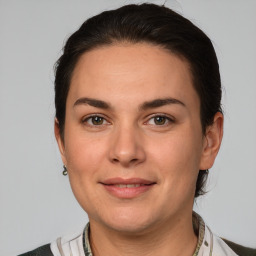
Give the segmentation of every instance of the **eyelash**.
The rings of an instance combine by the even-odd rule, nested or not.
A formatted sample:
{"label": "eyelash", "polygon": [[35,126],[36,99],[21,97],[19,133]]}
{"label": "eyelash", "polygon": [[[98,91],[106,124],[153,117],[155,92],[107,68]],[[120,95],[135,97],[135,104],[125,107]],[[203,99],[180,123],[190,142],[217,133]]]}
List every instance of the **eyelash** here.
{"label": "eyelash", "polygon": [[[146,124],[153,126],[164,127],[170,125],[170,124],[175,122],[175,120],[174,118],[169,116],[170,115],[162,114],[154,114],[153,116],[149,116],[149,117],[146,122],[143,123]],[[95,127],[100,127],[105,125],[109,125],[110,124],[105,117],[99,114],[95,114],[88,116],[82,119],[82,123],[88,126]],[[164,124],[149,124],[150,120],[154,120],[155,122],[155,118],[164,118]],[[97,125],[92,123],[93,122],[92,119],[94,118],[99,118],[104,122],[102,123]],[[89,123],[89,120],[91,120],[91,123]]]}
{"label": "eyelash", "polygon": [[[82,123],[88,126],[95,127],[99,126],[99,127],[103,125],[107,125],[110,124],[106,119],[105,117],[99,114],[95,114],[88,116],[82,119]],[[96,125],[92,123],[91,124],[88,122],[91,118],[91,123],[93,118],[101,118],[99,119],[104,120],[102,121],[107,123]]]}
{"label": "eyelash", "polygon": [[[151,116],[150,117],[146,123],[149,123],[150,120],[154,120],[155,122],[155,118],[164,118],[165,120],[164,124],[152,124],[152,126],[165,127],[175,122],[175,119],[174,118],[169,116],[170,115],[162,114],[153,114],[155,115]],[[150,123],[149,125],[151,125]]]}

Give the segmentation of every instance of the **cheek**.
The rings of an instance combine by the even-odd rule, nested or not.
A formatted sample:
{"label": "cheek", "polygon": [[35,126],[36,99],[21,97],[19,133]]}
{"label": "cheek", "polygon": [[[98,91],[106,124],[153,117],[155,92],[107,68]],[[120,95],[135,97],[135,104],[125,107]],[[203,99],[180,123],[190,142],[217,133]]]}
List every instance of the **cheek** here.
{"label": "cheek", "polygon": [[94,208],[95,202],[99,201],[99,196],[95,191],[95,185],[97,182],[103,161],[105,148],[104,147],[104,143],[102,141],[89,139],[76,133],[76,136],[68,136],[67,140],[65,144],[65,150],[68,167],[70,184],[73,192],[77,200],[81,206],[86,212],[90,211]]}
{"label": "cheek", "polygon": [[151,159],[155,159],[155,164],[159,170],[159,173],[167,186],[170,188],[174,187],[177,188],[180,186],[184,188],[186,186],[190,188],[194,186],[197,178],[201,156],[201,141],[200,137],[196,133],[192,133],[186,130],[187,131],[182,132],[179,134],[171,134],[162,140],[160,142],[158,139],[158,147],[152,145],[151,154]]}
{"label": "cheek", "polygon": [[162,140],[157,140],[157,143],[153,143],[151,147],[151,154],[156,156],[156,157],[161,163],[165,164],[170,167],[175,165],[176,167],[180,166],[181,167],[185,165],[192,165],[197,166],[200,160],[201,152],[201,140],[195,137],[199,137],[194,134],[190,134],[185,132],[178,135],[174,134],[161,139]]}
{"label": "cheek", "polygon": [[73,136],[67,136],[67,140],[65,144],[65,152],[68,165],[74,174],[81,176],[96,172],[100,163],[103,161],[105,149],[105,144],[103,139],[96,139],[82,133],[78,131],[78,132],[73,133]]}

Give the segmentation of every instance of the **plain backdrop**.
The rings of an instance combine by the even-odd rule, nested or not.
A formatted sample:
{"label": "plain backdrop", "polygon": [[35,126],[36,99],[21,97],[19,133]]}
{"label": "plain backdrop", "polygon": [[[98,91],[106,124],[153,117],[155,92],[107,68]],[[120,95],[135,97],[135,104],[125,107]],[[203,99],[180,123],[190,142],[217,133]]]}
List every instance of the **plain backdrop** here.
{"label": "plain backdrop", "polygon": [[[62,164],[53,133],[54,111],[53,66],[60,54],[65,41],[87,18],[100,12],[127,4],[141,1],[107,0],[69,0],[0,0],[0,252],[0,256],[13,255],[30,250],[38,246],[51,241],[61,235],[82,229],[87,221],[87,217],[74,198],[67,177],[62,176]],[[178,1],[166,1],[165,5],[172,8],[191,20],[207,33],[213,42],[219,59],[223,85],[223,104],[225,112],[225,125],[223,145],[211,173],[208,184],[209,193],[198,201],[195,207],[216,234],[247,246],[256,247],[256,98],[256,0],[180,0]],[[165,1],[150,1],[161,5]]]}

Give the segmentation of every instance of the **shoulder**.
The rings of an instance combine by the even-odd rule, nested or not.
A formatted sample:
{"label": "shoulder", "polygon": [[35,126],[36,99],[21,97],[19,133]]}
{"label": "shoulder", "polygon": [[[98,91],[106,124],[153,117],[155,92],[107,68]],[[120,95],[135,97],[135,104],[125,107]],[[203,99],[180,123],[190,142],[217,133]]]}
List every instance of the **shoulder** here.
{"label": "shoulder", "polygon": [[201,237],[199,253],[196,255],[200,256],[204,256],[208,255],[217,256],[256,256],[256,248],[250,248],[237,244],[226,239],[221,238],[214,234],[208,226],[206,225],[201,216],[196,213],[192,214],[197,218],[199,229],[199,237]]}
{"label": "shoulder", "polygon": [[47,244],[45,245],[44,245],[32,251],[26,252],[28,253],[21,254],[18,256],[54,256],[51,250],[50,245],[51,244]]}
{"label": "shoulder", "polygon": [[218,255],[233,256],[256,256],[256,249],[251,248],[240,245],[225,239],[219,237],[215,235],[213,235],[213,254],[211,255],[215,255],[220,256]]}
{"label": "shoulder", "polygon": [[87,240],[88,224],[85,229],[82,231],[77,232],[72,234],[61,237],[60,237],[51,243],[40,247],[34,250],[18,255],[19,256],[71,256],[69,255],[78,256],[92,256],[89,246],[84,246],[89,243],[88,242]]}
{"label": "shoulder", "polygon": [[245,256],[256,256],[256,249],[251,248],[240,245],[230,241],[222,238],[223,241],[238,255]]}
{"label": "shoulder", "polygon": [[[75,235],[70,235],[61,237],[52,242],[52,243],[41,246],[31,251],[18,255],[19,256],[60,256],[60,255],[64,256],[68,256],[72,255],[77,256],[83,255],[84,250],[83,247],[83,238],[82,234],[79,234]],[[71,253],[76,252],[75,255]]]}

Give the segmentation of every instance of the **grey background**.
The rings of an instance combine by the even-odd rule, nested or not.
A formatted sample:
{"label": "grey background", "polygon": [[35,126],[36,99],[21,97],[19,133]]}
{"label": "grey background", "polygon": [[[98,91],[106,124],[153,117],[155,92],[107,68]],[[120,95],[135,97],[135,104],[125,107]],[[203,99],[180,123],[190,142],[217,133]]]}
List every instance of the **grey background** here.
{"label": "grey background", "polygon": [[[4,256],[23,252],[51,241],[61,235],[81,229],[87,221],[87,217],[73,197],[67,178],[62,176],[62,165],[53,132],[54,109],[53,98],[53,65],[60,54],[65,39],[80,26],[85,19],[104,10],[114,8],[126,3],[138,2],[140,1],[110,0],[106,1],[100,0],[46,0],[42,1],[28,0],[0,0],[0,201],[0,255]],[[209,193],[197,202],[195,208],[204,218],[213,231],[217,234],[244,245],[256,247],[256,128],[256,1],[245,0],[193,0],[180,0],[178,1],[166,1],[166,5],[173,8],[190,19],[206,32],[213,41],[219,59],[224,89],[223,102],[225,113],[225,127],[223,145],[210,176],[208,184]],[[161,4],[165,1],[150,1]]]}

